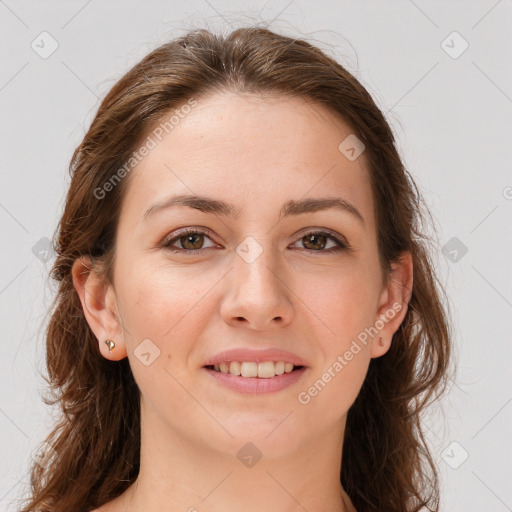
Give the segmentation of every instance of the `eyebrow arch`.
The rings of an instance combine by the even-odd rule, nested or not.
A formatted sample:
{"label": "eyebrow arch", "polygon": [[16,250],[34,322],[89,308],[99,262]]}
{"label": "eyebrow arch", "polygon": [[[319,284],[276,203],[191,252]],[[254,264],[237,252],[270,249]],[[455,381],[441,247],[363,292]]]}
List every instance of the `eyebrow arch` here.
{"label": "eyebrow arch", "polygon": [[[216,214],[237,219],[240,215],[242,209],[238,208],[234,205],[223,201],[203,196],[182,194],[184,195],[176,195],[155,204],[146,211],[143,216],[143,221],[152,215],[161,210],[178,206],[194,208],[202,212]],[[287,217],[308,213],[330,209],[336,209],[350,214],[357,218],[364,225],[365,223],[364,218],[356,207],[344,199],[336,197],[327,197],[325,198],[309,198],[298,200],[287,200],[281,209],[279,217],[279,221]]]}

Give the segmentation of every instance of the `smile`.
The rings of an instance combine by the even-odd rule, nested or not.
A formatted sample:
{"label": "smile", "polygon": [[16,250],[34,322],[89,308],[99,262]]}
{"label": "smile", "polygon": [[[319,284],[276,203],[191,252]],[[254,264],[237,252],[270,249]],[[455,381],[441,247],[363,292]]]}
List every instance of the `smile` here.
{"label": "smile", "polygon": [[261,362],[248,362],[233,361],[229,362],[223,362],[219,364],[205,366],[207,368],[222,373],[245,377],[270,378],[286,373],[290,373],[295,370],[302,368],[302,366],[296,366],[291,363],[281,361],[275,362],[271,361]]}
{"label": "smile", "polygon": [[307,369],[305,366],[295,366],[291,363],[275,362],[270,361],[257,363],[253,362],[241,362],[233,361],[229,363],[221,363],[218,365],[209,365],[202,368],[216,383],[233,391],[246,394],[256,394],[277,392],[299,381],[303,376]]}

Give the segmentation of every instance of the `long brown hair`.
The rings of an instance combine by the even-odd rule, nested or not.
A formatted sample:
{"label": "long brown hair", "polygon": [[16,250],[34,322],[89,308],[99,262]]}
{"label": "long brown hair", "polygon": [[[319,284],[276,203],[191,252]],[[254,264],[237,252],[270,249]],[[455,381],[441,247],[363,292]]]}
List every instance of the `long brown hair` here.
{"label": "long brown hair", "polygon": [[31,496],[22,512],[87,512],[115,498],[126,490],[138,476],[140,452],[140,426],[139,391],[126,358],[117,362],[108,361],[99,353],[98,342],[87,323],[71,275],[72,264],[80,255],[88,255],[109,281],[114,262],[115,234],[121,203],[131,175],[108,187],[108,198],[102,199],[106,184],[124,166],[155,124],[191,99],[210,93],[229,91],[294,96],[319,102],[338,115],[365,145],[365,157],[371,178],[377,224],[378,252],[385,277],[402,251],[410,251],[413,259],[413,288],[408,310],[386,355],[372,360],[362,388],[347,417],[340,481],[359,512],[407,512],[439,509],[439,488],[436,465],[425,442],[421,416],[425,408],[445,390],[450,370],[451,335],[446,294],[435,273],[430,251],[432,239],[425,232],[425,205],[414,182],[401,161],[390,126],[366,89],[341,65],[309,42],[280,35],[263,28],[247,27],[222,36],[203,29],[194,30],[153,50],[115,84],[100,106],[87,134],[74,152],[70,165],[71,184],[54,242],[57,255],[51,275],[60,283],[47,329],[47,366],[52,397],[44,397],[45,404],[60,404],[63,418],[46,439],[45,456],[31,467]]}

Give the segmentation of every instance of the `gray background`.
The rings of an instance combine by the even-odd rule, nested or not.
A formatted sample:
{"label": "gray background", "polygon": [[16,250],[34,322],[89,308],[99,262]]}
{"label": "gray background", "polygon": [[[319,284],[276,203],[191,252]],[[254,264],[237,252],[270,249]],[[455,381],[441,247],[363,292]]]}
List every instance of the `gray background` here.
{"label": "gray background", "polygon": [[[102,98],[117,79],[151,49],[191,28],[204,26],[225,31],[254,22],[268,23],[271,29],[308,39],[336,57],[361,80],[387,115],[398,139],[400,151],[437,220],[439,235],[438,270],[452,301],[458,376],[440,410],[434,410],[425,418],[433,451],[442,471],[443,511],[512,511],[512,443],[510,433],[512,414],[511,358],[512,276],[511,268],[512,196],[511,153],[512,73],[511,0],[449,2],[410,0],[381,2],[280,0],[256,1],[195,0],[190,2],[74,1],[0,1],[0,103],[1,112],[0,193],[1,253],[0,294],[1,310],[0,409],[0,509],[16,511],[16,500],[26,491],[28,464],[57,414],[42,403],[39,393],[44,389],[43,327],[54,289],[48,277],[52,254],[45,252],[45,238],[52,238],[68,184],[67,166],[73,150],[81,140]],[[45,59],[40,54],[51,49],[52,37],[59,48]]]}

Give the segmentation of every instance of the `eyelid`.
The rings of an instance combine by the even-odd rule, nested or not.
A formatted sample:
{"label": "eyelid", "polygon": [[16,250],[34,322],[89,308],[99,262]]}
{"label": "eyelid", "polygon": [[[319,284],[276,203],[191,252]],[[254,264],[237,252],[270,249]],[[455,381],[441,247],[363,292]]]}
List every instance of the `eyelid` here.
{"label": "eyelid", "polygon": [[[181,228],[172,232],[171,234],[165,237],[161,244],[163,248],[169,247],[169,244],[179,238],[188,234],[203,234],[207,236],[213,241],[214,236],[212,231],[207,228],[203,227],[196,227],[192,226],[192,227]],[[189,250],[187,251],[182,249],[183,252],[196,252],[193,250]],[[198,252],[203,249],[199,249]]]}
{"label": "eyelid", "polygon": [[[164,249],[168,249],[172,252],[183,253],[196,253],[213,247],[211,247],[193,250],[189,250],[177,248],[173,248],[170,244],[180,238],[189,234],[201,234],[206,236],[214,242],[213,232],[207,228],[203,227],[196,227],[192,226],[190,227],[182,228],[175,231],[165,238],[161,244]],[[302,238],[311,234],[322,234],[326,235],[332,239],[338,244],[336,248],[331,248],[328,250],[319,250],[317,251],[305,249],[308,252],[331,253],[336,251],[332,249],[346,250],[344,251],[352,250],[352,248],[346,237],[328,228],[314,227],[309,227],[294,236],[298,239],[292,243],[296,243]]]}
{"label": "eyelid", "polygon": [[[346,238],[346,237],[335,231],[328,228],[313,227],[311,228],[306,228],[306,230],[302,232],[299,232],[298,237],[301,238],[310,234],[326,234],[328,235],[341,244],[347,249],[351,249],[351,246]],[[327,252],[325,251],[317,251],[320,252]]]}

